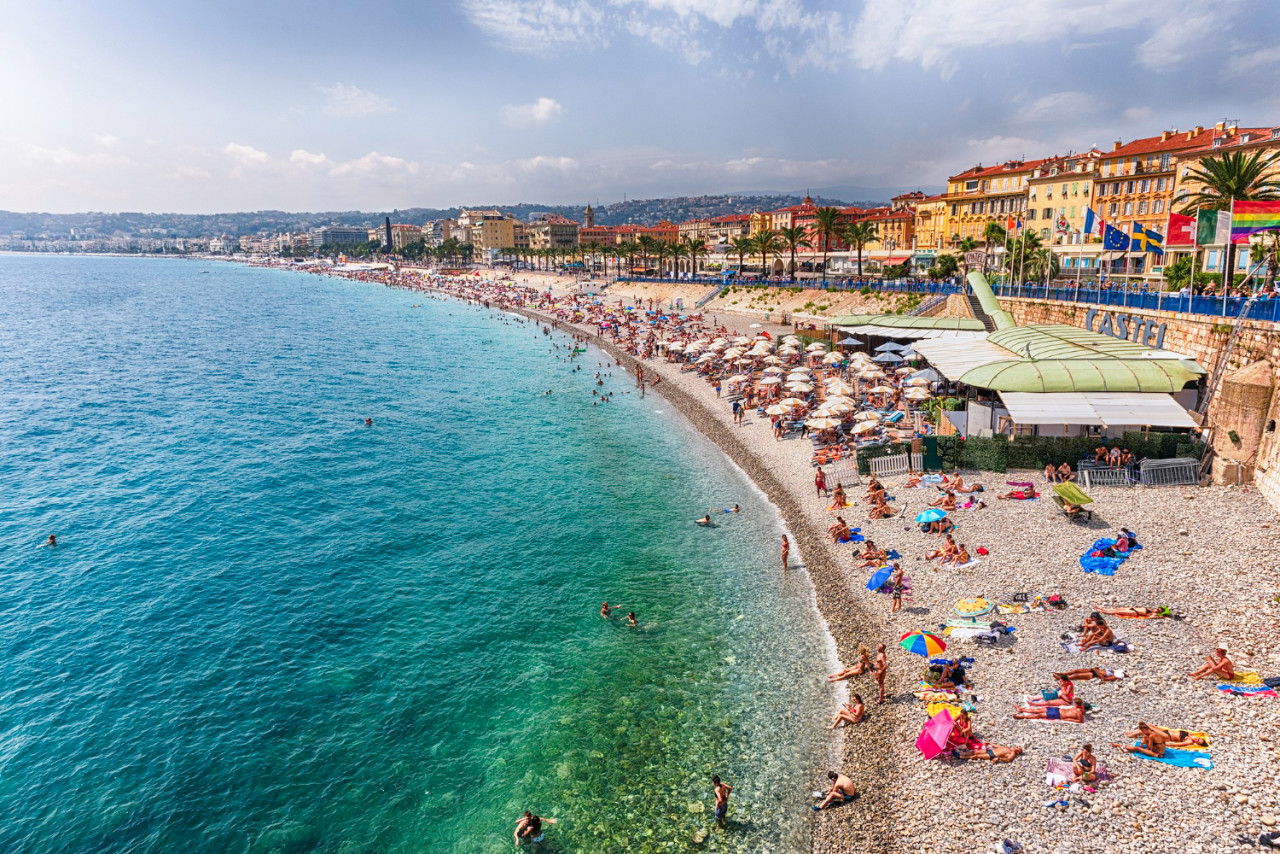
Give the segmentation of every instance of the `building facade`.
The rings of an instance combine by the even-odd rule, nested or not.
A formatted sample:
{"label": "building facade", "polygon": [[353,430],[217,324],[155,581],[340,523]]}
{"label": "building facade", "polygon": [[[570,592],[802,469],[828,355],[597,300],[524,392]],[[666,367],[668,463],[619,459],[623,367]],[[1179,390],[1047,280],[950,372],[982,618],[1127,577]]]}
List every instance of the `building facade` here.
{"label": "building facade", "polygon": [[986,225],[994,222],[1004,226],[1010,216],[1021,219],[1026,212],[1027,198],[1027,182],[1034,170],[1043,160],[1010,160],[996,166],[986,167],[979,165],[949,178],[946,198],[948,206],[947,216],[951,234],[948,240],[953,244],[967,238],[981,242]]}
{"label": "building facade", "polygon": [[580,238],[579,223],[555,214],[546,214],[529,223],[527,227],[528,245],[530,249],[566,249],[578,246]]}

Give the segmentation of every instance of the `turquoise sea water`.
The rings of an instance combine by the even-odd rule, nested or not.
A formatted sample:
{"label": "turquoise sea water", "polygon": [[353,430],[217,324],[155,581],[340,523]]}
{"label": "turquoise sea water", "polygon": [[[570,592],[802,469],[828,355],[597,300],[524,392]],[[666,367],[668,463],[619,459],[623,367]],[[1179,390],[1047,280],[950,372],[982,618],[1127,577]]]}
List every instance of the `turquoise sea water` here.
{"label": "turquoise sea water", "polygon": [[[709,775],[716,771],[735,786],[730,827],[698,850],[797,851],[807,845],[807,805],[832,696],[821,680],[830,654],[803,574],[777,571],[780,519],[741,473],[657,398],[639,399],[619,369],[595,387],[597,350],[566,363],[564,339],[497,312],[361,283],[200,261],[0,256],[0,801],[0,850],[11,852],[486,852],[510,849],[514,821],[526,808],[554,818],[543,852],[686,851],[697,829],[711,827]],[[597,616],[604,598],[638,612],[639,630]],[[744,511],[704,531],[691,518],[737,502]],[[592,389],[615,392],[613,404],[592,407]]]}

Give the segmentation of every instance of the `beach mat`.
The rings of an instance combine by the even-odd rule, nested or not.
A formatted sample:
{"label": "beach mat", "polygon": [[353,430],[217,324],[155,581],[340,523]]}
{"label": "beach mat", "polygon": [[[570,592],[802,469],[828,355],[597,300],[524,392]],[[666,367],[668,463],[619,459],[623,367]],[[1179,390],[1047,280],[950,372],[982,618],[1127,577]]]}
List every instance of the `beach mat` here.
{"label": "beach mat", "polygon": [[[1070,759],[1063,757],[1051,757],[1047,762],[1045,774],[1045,784],[1056,788],[1068,785],[1073,771],[1073,765]],[[1113,778],[1107,769],[1099,762],[1096,767],[1097,783],[1110,782]]]}
{"label": "beach mat", "polygon": [[1262,676],[1257,671],[1236,670],[1234,678],[1227,680],[1219,680],[1223,684],[1245,686],[1262,686],[1265,684]]}
{"label": "beach mat", "polygon": [[1114,557],[1090,557],[1094,552],[1113,547],[1117,541],[1113,539],[1102,538],[1095,541],[1091,547],[1082,555],[1079,561],[1084,572],[1098,574],[1106,576],[1113,576],[1117,568],[1135,551],[1143,547],[1139,544],[1134,544],[1128,552]]}
{"label": "beach mat", "polygon": [[[1187,768],[1211,769],[1214,767],[1210,754],[1205,751],[1194,751],[1171,748],[1166,748],[1163,757],[1153,757],[1138,753],[1132,754],[1135,758],[1162,763],[1176,767]],[[1135,742],[1135,746],[1141,743]]]}
{"label": "beach mat", "polygon": [[1280,696],[1274,689],[1264,685],[1259,686],[1251,685],[1241,685],[1226,683],[1220,683],[1217,687],[1222,693],[1241,696],[1256,697],[1264,697],[1275,698]]}

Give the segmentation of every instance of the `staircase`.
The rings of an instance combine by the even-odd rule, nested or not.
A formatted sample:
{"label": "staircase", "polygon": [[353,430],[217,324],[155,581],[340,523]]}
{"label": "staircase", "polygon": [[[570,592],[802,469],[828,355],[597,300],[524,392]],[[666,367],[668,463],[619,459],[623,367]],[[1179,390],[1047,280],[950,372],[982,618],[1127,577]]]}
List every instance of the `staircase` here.
{"label": "staircase", "polygon": [[695,303],[695,308],[701,308],[719,295],[725,286],[723,285],[717,285]]}
{"label": "staircase", "polygon": [[989,333],[996,331],[996,325],[993,319],[984,310],[977,296],[971,293],[966,296],[971,314],[974,318],[982,322],[985,330]]}
{"label": "staircase", "polygon": [[935,295],[924,301],[916,308],[907,314],[910,316],[916,316],[925,317],[934,315],[946,306],[948,299],[948,295],[942,294]]}

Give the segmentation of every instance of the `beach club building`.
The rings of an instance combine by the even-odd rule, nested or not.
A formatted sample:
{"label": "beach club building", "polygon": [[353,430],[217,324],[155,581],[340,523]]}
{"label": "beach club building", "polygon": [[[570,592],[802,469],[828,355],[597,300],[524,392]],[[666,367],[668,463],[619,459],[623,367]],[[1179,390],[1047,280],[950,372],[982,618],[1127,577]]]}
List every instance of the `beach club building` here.
{"label": "beach club building", "polygon": [[869,345],[879,339],[906,342],[965,402],[963,409],[944,413],[951,428],[962,436],[1082,436],[1121,437],[1125,432],[1152,428],[1197,430],[1200,422],[1191,414],[1197,403],[1205,371],[1194,359],[1150,345],[1161,338],[1156,329],[1134,328],[1123,338],[1065,325],[1017,325],[996,299],[983,275],[974,271],[968,278],[985,318],[937,318],[902,316],[851,316],[834,320],[838,341],[850,335]]}

